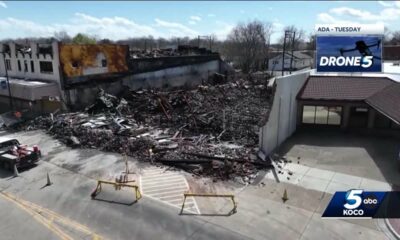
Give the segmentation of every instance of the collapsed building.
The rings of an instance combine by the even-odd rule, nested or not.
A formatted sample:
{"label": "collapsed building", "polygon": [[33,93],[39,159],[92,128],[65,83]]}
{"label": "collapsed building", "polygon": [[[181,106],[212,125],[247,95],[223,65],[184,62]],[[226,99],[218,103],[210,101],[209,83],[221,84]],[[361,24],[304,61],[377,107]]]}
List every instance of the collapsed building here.
{"label": "collapsed building", "polygon": [[[138,160],[178,167],[193,173],[207,175],[217,179],[237,179],[245,183],[254,181],[259,169],[269,167],[269,162],[257,156],[258,148],[259,130],[265,123],[268,116],[270,96],[267,92],[266,79],[252,78],[232,74],[232,69],[220,58],[219,54],[205,49],[187,46],[181,46],[175,49],[144,51],[130,50],[127,45],[105,44],[81,45],[57,43],[51,43],[51,53],[47,52],[41,57],[35,44],[25,48],[28,53],[19,53],[15,44],[2,44],[3,51],[9,47],[10,51],[3,53],[4,67],[0,70],[3,76],[9,77],[12,98],[16,108],[29,108],[33,111],[48,113],[18,126],[22,130],[42,129],[69,146],[76,147],[95,148],[135,156]],[[25,88],[23,92],[17,87],[23,83],[27,83],[48,86],[47,90],[38,91],[34,88]],[[0,102],[7,103],[7,90],[6,86],[0,94]],[[26,61],[33,62],[32,68],[17,68]],[[45,99],[54,103],[51,108],[44,103]],[[6,77],[1,80],[7,81]]]}
{"label": "collapsed building", "polygon": [[258,136],[259,128],[265,124],[269,110],[269,95],[265,94],[266,84],[242,80],[218,85],[207,84],[189,90],[183,89],[168,91],[150,90],[130,90],[117,97],[100,91],[96,100],[83,111],[41,116],[21,126],[23,130],[43,129],[67,145],[74,147],[96,148],[106,151],[116,152],[134,157],[139,160],[181,168],[196,175],[204,175],[223,180],[232,179],[246,183],[251,182],[256,178],[259,169],[268,168],[270,163],[264,159],[258,159]]}
{"label": "collapsed building", "polygon": [[115,94],[121,91],[127,86],[133,89],[146,88],[162,88],[182,86],[195,86],[207,80],[216,73],[225,74],[231,70],[228,65],[223,62],[218,54],[193,47],[179,47],[170,54],[162,54],[165,50],[155,49],[151,52],[146,52],[142,54],[135,54],[127,45],[107,44],[67,44],[56,42],[46,44],[31,42],[23,45],[11,42],[0,44],[0,104],[3,109],[7,108],[11,101],[14,109],[26,109],[37,112],[52,112],[57,109],[68,106],[73,108],[82,107],[94,100],[99,87],[110,93]]}

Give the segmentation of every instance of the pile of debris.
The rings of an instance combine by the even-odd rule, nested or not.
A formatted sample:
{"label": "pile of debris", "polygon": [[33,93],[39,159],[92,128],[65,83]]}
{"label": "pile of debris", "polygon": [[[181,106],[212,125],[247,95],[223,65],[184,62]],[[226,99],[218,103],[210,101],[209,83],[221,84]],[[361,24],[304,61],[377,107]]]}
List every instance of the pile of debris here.
{"label": "pile of debris", "polygon": [[171,48],[161,49],[155,48],[157,49],[143,50],[140,49],[130,50],[130,57],[133,58],[151,58],[164,57],[181,56],[181,54],[176,50]]}
{"label": "pile of debris", "polygon": [[258,135],[259,127],[265,124],[269,110],[269,104],[265,85],[256,85],[250,82],[240,81],[221,85],[209,86],[202,85],[193,90],[179,90],[167,92],[163,92],[152,90],[128,91],[118,98],[101,91],[95,103],[87,108],[84,112],[67,113],[37,118],[25,125],[25,129],[45,129],[56,138],[69,145],[90,148],[98,148],[102,150],[123,153],[156,164],[164,164],[182,168],[195,174],[211,176],[220,179],[229,179],[240,178],[245,182],[251,182],[256,176],[258,168],[268,167],[268,163],[257,158]]}

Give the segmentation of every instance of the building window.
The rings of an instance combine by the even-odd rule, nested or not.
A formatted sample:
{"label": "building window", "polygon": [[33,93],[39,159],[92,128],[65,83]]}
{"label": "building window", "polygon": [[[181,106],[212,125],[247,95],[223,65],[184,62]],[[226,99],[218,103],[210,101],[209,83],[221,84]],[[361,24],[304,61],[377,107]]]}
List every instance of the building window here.
{"label": "building window", "polygon": [[21,71],[21,63],[19,59],[18,62],[18,71]]}
{"label": "building window", "polygon": [[26,59],[24,62],[24,72],[28,72],[28,65]]}
{"label": "building window", "polygon": [[314,106],[304,105],[303,108],[302,119],[302,123],[307,124],[331,125],[340,125],[341,123],[342,107],[338,106],[331,107],[325,106]]}
{"label": "building window", "polygon": [[104,59],[101,61],[102,67],[107,67],[107,61],[108,60]]}
{"label": "building window", "polygon": [[328,107],[322,106],[318,106],[316,107],[315,118],[315,124],[327,124],[328,120]]}
{"label": "building window", "polygon": [[48,61],[41,61],[40,64],[40,72],[43,73],[53,73],[53,69],[52,62]]}
{"label": "building window", "polygon": [[34,69],[34,62],[32,61],[30,62],[31,66],[31,71],[33,74],[35,70]]}
{"label": "building window", "polygon": [[341,123],[341,121],[342,107],[329,107],[328,124],[329,125],[340,125]]}
{"label": "building window", "polygon": [[303,109],[303,118],[302,122],[306,124],[314,124],[315,122],[315,113],[316,107],[314,106],[304,106]]}
{"label": "building window", "polygon": [[11,63],[10,59],[6,59],[6,63],[5,61],[6,65],[6,69],[9,71],[11,71],[12,70]]}

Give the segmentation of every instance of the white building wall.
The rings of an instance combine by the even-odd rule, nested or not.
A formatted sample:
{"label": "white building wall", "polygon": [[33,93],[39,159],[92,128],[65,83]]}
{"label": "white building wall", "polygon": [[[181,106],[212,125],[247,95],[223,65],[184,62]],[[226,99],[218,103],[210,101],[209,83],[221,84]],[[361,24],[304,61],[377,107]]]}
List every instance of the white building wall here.
{"label": "white building wall", "polygon": [[[38,48],[35,42],[30,43],[31,50],[31,54],[23,54],[19,52],[16,56],[16,47],[15,43],[8,43],[9,47],[10,45],[11,54],[4,54],[0,53],[2,55],[0,58],[0,76],[5,76],[5,60],[9,59],[11,62],[11,70],[7,71],[10,77],[26,79],[37,79],[53,81],[59,84],[60,80],[59,65],[60,67],[59,58],[58,43],[54,42],[51,44],[53,49],[53,57],[49,54],[38,54]],[[53,69],[53,73],[41,73],[40,68],[40,61],[48,61],[52,62]],[[25,71],[24,66],[24,61],[28,62],[27,63],[27,71]],[[18,60],[21,64],[21,71],[18,70]],[[34,65],[34,72],[32,72],[31,61],[33,61]],[[0,48],[0,52],[4,51],[4,44]]]}
{"label": "white building wall", "polygon": [[[281,71],[282,69],[282,55],[279,55],[269,60],[268,65],[268,70],[271,71]],[[297,69],[301,69],[312,66],[312,60],[311,58],[309,59],[293,59],[292,67]],[[285,69],[289,69],[290,67],[290,65],[291,59],[289,55],[286,55],[285,58]],[[277,61],[279,63],[275,64],[273,63]]]}
{"label": "white building wall", "polygon": [[306,81],[311,72],[309,71],[276,78],[276,84],[277,84],[273,103],[267,124],[260,129],[260,138],[259,140],[260,148],[267,156],[278,146],[290,136],[293,134],[296,129],[297,109],[297,105],[296,96]]}
{"label": "white building wall", "polygon": [[178,87],[181,86],[195,86],[200,84],[210,76],[214,73],[218,73],[220,70],[220,60],[214,60],[208,62],[196,64],[182,66],[164,69],[156,71],[149,72],[136,74],[128,77],[123,80],[123,84],[130,87],[131,89],[148,88]]}

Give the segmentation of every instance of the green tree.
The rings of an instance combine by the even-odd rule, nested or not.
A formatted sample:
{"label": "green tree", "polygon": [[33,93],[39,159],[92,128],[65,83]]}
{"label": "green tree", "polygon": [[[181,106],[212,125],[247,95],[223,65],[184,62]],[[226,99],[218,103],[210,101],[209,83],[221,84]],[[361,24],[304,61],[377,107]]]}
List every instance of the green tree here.
{"label": "green tree", "polygon": [[77,44],[96,44],[96,39],[88,36],[88,35],[80,33],[77,34],[77,35],[73,37],[72,42],[72,43]]}

